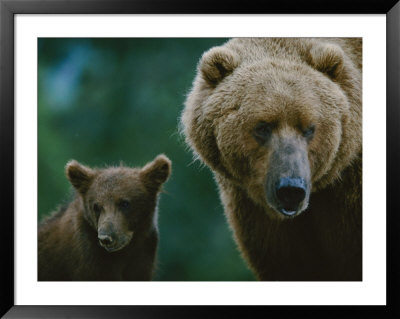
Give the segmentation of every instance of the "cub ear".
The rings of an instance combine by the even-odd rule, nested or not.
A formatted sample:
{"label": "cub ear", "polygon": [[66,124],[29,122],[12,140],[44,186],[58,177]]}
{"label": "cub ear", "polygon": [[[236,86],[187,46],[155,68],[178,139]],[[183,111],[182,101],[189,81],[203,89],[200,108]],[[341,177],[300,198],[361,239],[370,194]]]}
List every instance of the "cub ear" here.
{"label": "cub ear", "polygon": [[147,164],[141,169],[140,174],[141,179],[145,185],[151,188],[157,188],[167,180],[171,172],[171,162],[165,155],[161,154],[156,157],[153,161]]}
{"label": "cub ear", "polygon": [[344,68],[344,53],[342,49],[338,46],[333,44],[327,44],[319,46],[312,47],[310,54],[310,63],[314,68],[323,73],[334,79],[338,78],[342,72]]}
{"label": "cub ear", "polygon": [[203,77],[210,86],[215,87],[228,75],[239,65],[240,61],[239,56],[235,53],[227,48],[219,47],[215,47],[204,53],[201,59],[199,64],[199,68]]}
{"label": "cub ear", "polygon": [[68,179],[75,189],[82,195],[86,193],[89,188],[91,183],[93,180],[95,173],[91,168],[85,166],[74,160],[70,160],[66,165],[65,169],[66,175]]}

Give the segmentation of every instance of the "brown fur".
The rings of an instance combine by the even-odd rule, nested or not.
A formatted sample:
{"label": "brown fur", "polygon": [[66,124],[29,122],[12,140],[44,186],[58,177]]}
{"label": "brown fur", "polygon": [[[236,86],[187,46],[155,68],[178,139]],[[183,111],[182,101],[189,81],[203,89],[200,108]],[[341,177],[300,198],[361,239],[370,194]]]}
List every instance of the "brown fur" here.
{"label": "brown fur", "polygon": [[[197,156],[214,171],[227,217],[241,252],[260,280],[362,280],[361,223],[362,112],[361,103],[361,88],[362,46],[361,39],[291,38],[243,38],[231,40],[221,47],[212,48],[202,56],[192,90],[188,96],[182,116],[183,130],[187,141]],[[280,213],[274,201],[273,186],[279,175],[299,173],[307,182],[306,197],[293,218],[289,218]],[[260,123],[269,124],[264,133],[268,138],[260,139],[254,131]]]}
{"label": "brown fur", "polygon": [[[170,160],[163,155],[159,155],[155,160],[149,163],[144,168],[112,167],[101,169],[92,169],[74,161],[70,161],[66,167],[66,175],[77,192],[72,202],[45,220],[39,226],[38,237],[38,279],[42,281],[85,281],[94,280],[98,281],[121,280],[149,280],[153,277],[158,240],[157,217],[157,198],[163,184],[170,174],[171,166]],[[103,235],[112,240],[109,244],[99,243]]]}

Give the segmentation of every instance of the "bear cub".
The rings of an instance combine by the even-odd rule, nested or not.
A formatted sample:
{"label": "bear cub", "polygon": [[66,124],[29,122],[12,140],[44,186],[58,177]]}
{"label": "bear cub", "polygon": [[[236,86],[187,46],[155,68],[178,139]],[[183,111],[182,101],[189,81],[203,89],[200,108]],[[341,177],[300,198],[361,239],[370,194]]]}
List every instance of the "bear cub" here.
{"label": "bear cub", "polygon": [[157,200],[163,184],[169,177],[171,170],[171,162],[165,155],[159,155],[151,162],[147,164],[142,168],[131,168],[123,166],[98,169],[92,169],[73,160],[66,164],[66,175],[76,192],[74,199],[66,206],[42,222],[38,229],[38,281],[117,281],[137,281],[152,280],[158,243],[157,214]]}

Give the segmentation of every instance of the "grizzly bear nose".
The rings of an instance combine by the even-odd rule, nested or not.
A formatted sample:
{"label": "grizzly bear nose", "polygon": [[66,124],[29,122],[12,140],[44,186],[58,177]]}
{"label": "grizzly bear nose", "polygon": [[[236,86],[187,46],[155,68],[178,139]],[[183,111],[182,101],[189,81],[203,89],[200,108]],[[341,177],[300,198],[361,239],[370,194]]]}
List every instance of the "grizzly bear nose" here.
{"label": "grizzly bear nose", "polygon": [[289,215],[293,215],[297,210],[299,205],[304,199],[306,195],[306,184],[303,178],[288,178],[284,177],[286,178],[281,178],[277,184],[276,189],[276,195],[279,201],[282,208],[283,208],[282,213]]}
{"label": "grizzly bear nose", "polygon": [[113,240],[111,236],[107,235],[99,235],[98,238],[101,244],[105,246],[107,246],[111,244]]}

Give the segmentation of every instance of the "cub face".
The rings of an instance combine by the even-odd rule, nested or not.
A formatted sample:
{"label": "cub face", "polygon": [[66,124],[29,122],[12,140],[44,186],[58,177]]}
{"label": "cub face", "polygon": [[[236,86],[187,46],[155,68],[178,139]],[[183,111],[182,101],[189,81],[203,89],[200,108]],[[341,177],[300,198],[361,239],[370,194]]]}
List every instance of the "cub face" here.
{"label": "cub face", "polygon": [[244,63],[236,52],[225,47],[213,48],[204,54],[199,64],[199,70],[194,87],[187,99],[182,121],[187,141],[202,160],[218,173],[245,190],[253,201],[264,207],[270,218],[291,218],[300,214],[307,208],[311,191],[324,184],[324,179],[335,164],[337,152],[340,146],[343,133],[342,126],[345,121],[349,103],[338,82],[339,77],[343,75],[343,51],[334,45],[311,50],[306,61],[300,61],[265,57],[259,60]]}
{"label": "cub face", "polygon": [[92,169],[73,160],[66,164],[66,173],[67,177],[81,198],[84,209],[84,216],[87,221],[97,232],[99,243],[106,251],[111,252],[119,251],[128,245],[140,231],[147,230],[151,227],[157,202],[157,195],[163,183],[168,179],[171,169],[171,161],[163,155],[159,155],[151,162],[142,168],[112,167],[101,169]]}

